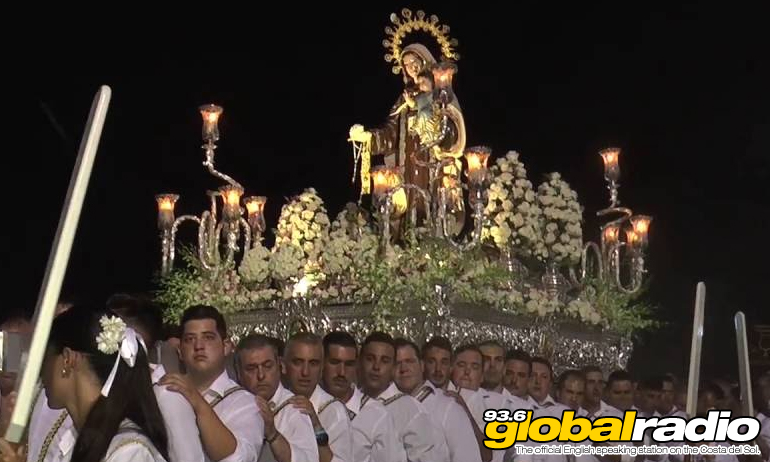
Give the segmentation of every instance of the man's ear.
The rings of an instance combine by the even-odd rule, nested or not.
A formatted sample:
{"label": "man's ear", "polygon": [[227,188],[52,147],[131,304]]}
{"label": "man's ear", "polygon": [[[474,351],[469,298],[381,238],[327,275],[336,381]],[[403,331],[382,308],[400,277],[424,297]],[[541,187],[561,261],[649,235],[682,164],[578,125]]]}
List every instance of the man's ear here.
{"label": "man's ear", "polygon": [[233,343],[231,339],[227,337],[224,341],[224,350],[225,356],[228,356],[233,353],[233,352],[235,348]]}
{"label": "man's ear", "polygon": [[280,364],[281,369],[281,373],[282,375],[286,375],[287,373],[287,369],[285,359],[282,357],[278,357],[278,360]]}

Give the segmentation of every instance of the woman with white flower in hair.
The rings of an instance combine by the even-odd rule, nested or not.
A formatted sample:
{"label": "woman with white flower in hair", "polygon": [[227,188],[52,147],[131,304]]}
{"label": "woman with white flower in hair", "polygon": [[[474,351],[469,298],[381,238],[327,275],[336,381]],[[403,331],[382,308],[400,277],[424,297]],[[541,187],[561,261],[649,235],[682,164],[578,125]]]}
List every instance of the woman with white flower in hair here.
{"label": "woman with white flower in hair", "polygon": [[[56,448],[46,448],[47,460],[87,462],[159,462],[167,460],[167,436],[162,416],[152,387],[146,351],[140,336],[113,313],[76,306],[54,319],[41,372],[41,378],[49,405],[52,409],[65,409],[72,419],[77,437],[70,440],[62,439]],[[0,462],[22,462],[25,456],[13,450],[5,440],[0,439]]]}

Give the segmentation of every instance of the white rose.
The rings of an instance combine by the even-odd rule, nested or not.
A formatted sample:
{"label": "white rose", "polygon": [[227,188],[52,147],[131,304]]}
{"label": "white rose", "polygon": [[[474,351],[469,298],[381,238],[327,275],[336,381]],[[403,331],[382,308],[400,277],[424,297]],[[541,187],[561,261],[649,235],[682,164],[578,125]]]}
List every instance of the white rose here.
{"label": "white rose", "polygon": [[552,233],[550,232],[546,234],[545,241],[546,244],[551,244],[555,242],[556,240],[556,236]]}
{"label": "white rose", "polygon": [[312,211],[308,210],[302,212],[302,219],[307,221],[312,220],[315,215],[316,214]]}

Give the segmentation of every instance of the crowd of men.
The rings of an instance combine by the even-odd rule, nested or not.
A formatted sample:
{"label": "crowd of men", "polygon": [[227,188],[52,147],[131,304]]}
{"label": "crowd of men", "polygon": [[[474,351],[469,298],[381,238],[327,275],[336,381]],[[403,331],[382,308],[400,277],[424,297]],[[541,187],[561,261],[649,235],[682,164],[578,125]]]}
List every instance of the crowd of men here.
{"label": "crowd of men", "polygon": [[[150,306],[128,296],[114,297],[108,305],[141,334],[158,364],[152,375],[157,386],[186,399],[164,407],[162,393],[157,396],[169,429],[169,450],[172,461],[387,462],[482,462],[526,459],[571,462],[576,458],[558,454],[526,456],[515,450],[490,450],[485,445],[485,410],[533,410],[535,416],[561,417],[567,409],[593,421],[601,417],[620,417],[630,409],[645,417],[683,416],[685,386],[671,375],[636,380],[623,369],[606,374],[598,367],[564,371],[557,378],[548,359],[528,354],[491,340],[476,344],[452,345],[447,339],[435,336],[422,345],[375,331],[360,343],[346,331],[332,331],[323,336],[301,331],[284,340],[253,333],[232,344],[223,316],[214,307],[199,305],[185,311],[176,336],[163,342],[157,319]],[[68,431],[58,411],[47,410],[44,395],[39,396],[30,423],[28,461],[55,460]],[[729,384],[703,381],[698,398],[698,414],[704,414],[711,409],[739,409],[738,397]],[[770,378],[762,375],[757,382],[754,398],[763,432],[758,442],[764,453],[753,460],[767,460],[767,404],[770,399]],[[178,364],[169,364],[168,348],[178,348]],[[645,457],[655,462],[679,461],[675,456]],[[745,456],[726,455],[715,458],[725,462]],[[10,391],[5,381],[0,411]],[[579,456],[584,460],[603,457]]]}

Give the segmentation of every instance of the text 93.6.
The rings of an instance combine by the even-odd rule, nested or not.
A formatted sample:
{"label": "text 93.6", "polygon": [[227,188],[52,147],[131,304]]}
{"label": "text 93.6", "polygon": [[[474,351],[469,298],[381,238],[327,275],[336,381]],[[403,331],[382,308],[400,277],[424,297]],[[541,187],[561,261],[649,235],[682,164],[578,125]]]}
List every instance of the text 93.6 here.
{"label": "text 93.6", "polygon": [[483,418],[485,422],[522,422],[526,420],[527,412],[526,410],[519,410],[512,412],[507,409],[501,409],[497,410],[493,409],[489,409],[484,412]]}

